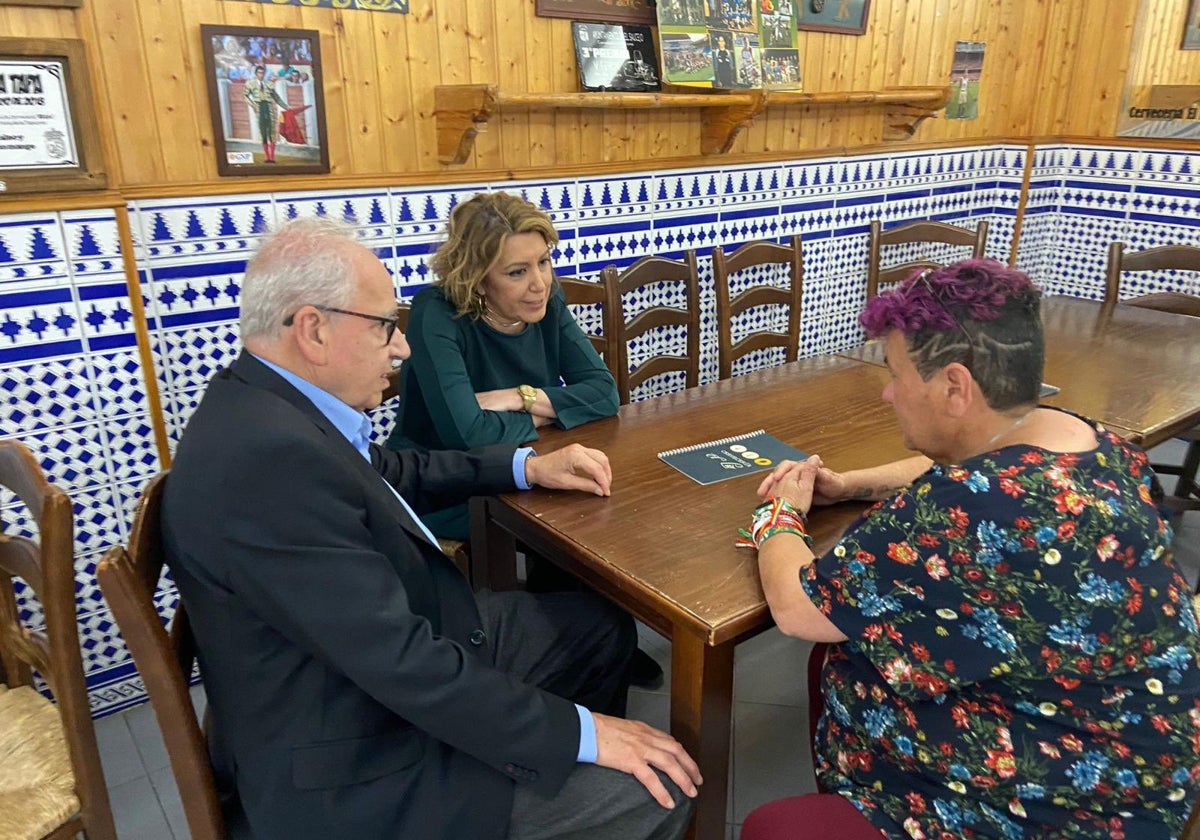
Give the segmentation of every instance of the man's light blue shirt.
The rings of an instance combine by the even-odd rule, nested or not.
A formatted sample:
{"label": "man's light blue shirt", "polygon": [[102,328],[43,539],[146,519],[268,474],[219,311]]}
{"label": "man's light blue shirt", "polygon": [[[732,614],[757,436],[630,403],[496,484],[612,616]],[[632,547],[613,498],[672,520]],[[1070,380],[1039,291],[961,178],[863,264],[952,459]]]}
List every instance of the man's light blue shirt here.
{"label": "man's light blue shirt", "polygon": [[[365,459],[370,460],[369,445],[372,423],[366,414],[353,408],[342,400],[299,376],[252,353],[250,355],[278,374],[310,400],[316,407]],[[589,710],[576,704],[580,725],[580,743],[577,758],[578,762],[595,763],[598,751],[595,723]],[[531,488],[525,477],[525,462],[534,452],[532,448],[522,447],[516,450],[513,457],[513,477],[518,488],[526,490]],[[438,541],[394,487],[384,481],[431,544],[438,547]]]}

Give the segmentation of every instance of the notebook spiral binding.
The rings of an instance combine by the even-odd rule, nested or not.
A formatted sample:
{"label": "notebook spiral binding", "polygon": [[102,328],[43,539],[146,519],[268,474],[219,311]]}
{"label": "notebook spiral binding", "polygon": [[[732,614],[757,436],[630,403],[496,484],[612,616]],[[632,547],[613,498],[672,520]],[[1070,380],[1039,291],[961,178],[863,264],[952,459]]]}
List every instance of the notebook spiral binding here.
{"label": "notebook spiral binding", "polygon": [[754,431],[742,434],[680,448],[659,452],[657,457],[663,458],[711,447],[731,444],[760,435],[765,434],[765,429],[759,429]]}

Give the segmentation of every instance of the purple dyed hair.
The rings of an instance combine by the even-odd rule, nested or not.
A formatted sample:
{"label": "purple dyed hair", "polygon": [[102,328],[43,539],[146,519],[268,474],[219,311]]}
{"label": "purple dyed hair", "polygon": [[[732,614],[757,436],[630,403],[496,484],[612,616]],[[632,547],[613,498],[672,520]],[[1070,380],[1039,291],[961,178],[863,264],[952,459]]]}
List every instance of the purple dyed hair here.
{"label": "purple dyed hair", "polygon": [[1012,298],[1040,294],[1040,290],[1021,272],[990,259],[970,259],[937,269],[916,271],[893,290],[881,293],[870,301],[860,316],[860,321],[870,338],[879,337],[896,328],[908,337],[925,330],[946,332],[957,329],[962,321],[988,322],[998,317],[1006,303]]}
{"label": "purple dyed hair", "polygon": [[991,259],[970,259],[937,269],[916,271],[893,290],[881,293],[869,301],[859,318],[869,337],[877,338],[897,329],[904,335],[909,354],[921,376],[926,379],[950,363],[964,364],[977,382],[989,406],[997,410],[1036,402],[1044,363],[1044,338],[1039,314],[1040,290],[1022,273]]}

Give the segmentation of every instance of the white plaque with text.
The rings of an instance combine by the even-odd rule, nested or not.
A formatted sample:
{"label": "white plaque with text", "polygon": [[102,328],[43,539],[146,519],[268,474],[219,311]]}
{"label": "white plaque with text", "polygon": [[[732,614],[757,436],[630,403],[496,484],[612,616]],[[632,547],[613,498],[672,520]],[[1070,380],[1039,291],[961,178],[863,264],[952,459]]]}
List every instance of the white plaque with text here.
{"label": "white plaque with text", "polygon": [[48,58],[29,61],[6,59],[0,61],[0,170],[42,169],[55,167],[70,168],[80,165],[71,118],[66,83],[64,62]]}

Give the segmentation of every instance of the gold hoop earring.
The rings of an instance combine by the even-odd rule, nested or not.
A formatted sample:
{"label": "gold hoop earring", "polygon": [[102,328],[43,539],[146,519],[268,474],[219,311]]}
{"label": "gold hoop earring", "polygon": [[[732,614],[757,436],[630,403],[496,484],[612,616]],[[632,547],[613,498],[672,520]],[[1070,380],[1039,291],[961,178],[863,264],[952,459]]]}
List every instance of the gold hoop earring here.
{"label": "gold hoop earring", "polygon": [[486,301],[483,295],[477,291],[474,294],[472,302],[473,313],[476,319],[483,317],[484,313],[486,310]]}

